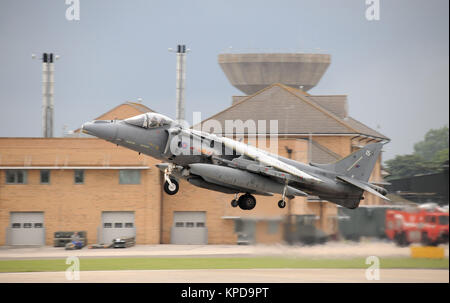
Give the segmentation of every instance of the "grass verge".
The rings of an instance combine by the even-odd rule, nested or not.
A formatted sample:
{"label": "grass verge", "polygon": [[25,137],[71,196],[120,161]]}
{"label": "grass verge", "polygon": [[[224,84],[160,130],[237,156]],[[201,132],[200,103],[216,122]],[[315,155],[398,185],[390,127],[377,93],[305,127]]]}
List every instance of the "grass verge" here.
{"label": "grass verge", "polygon": [[[364,258],[346,259],[299,259],[264,257],[254,257],[252,258],[97,258],[80,258],[80,270],[85,271],[114,270],[151,270],[174,269],[240,269],[263,268],[367,268],[371,265],[366,264]],[[65,259],[46,259],[44,260],[0,260],[0,272],[32,272],[55,271],[65,271],[71,264],[66,264]],[[423,259],[401,258],[380,258],[380,268],[425,269],[449,269],[449,259]]]}

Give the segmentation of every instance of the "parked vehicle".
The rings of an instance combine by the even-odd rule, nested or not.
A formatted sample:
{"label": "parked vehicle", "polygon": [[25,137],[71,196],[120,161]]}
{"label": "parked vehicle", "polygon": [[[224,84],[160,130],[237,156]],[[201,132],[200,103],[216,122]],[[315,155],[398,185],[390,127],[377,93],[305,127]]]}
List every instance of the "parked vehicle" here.
{"label": "parked vehicle", "polygon": [[444,243],[448,243],[449,237],[449,213],[438,209],[414,208],[415,209],[403,210],[390,210],[386,211],[386,224],[385,228],[387,237],[395,242],[400,246],[406,246],[412,243],[420,243],[427,246],[435,246]]}

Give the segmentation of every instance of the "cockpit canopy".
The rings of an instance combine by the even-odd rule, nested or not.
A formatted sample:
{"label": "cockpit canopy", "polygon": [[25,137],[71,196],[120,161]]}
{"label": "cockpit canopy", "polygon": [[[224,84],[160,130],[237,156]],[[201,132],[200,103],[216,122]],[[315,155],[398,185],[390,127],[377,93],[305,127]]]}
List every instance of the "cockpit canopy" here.
{"label": "cockpit canopy", "polygon": [[132,117],[123,120],[127,123],[137,126],[145,128],[153,128],[160,127],[165,125],[169,125],[174,122],[173,120],[161,114],[150,112],[142,114]]}

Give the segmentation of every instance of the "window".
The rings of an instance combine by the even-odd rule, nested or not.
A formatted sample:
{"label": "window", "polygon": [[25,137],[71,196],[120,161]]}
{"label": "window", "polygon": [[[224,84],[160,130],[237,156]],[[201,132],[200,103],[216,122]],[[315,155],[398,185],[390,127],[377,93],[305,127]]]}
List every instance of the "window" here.
{"label": "window", "polygon": [[119,184],[138,184],[142,183],[140,181],[141,174],[140,170],[120,170],[119,173]]}
{"label": "window", "polygon": [[439,225],[448,225],[449,223],[449,216],[439,216]]}
{"label": "window", "polygon": [[133,223],[129,222],[125,223],[125,228],[133,228]]}
{"label": "window", "polygon": [[32,228],[32,223],[24,223],[23,226],[25,228]]}
{"label": "window", "polygon": [[112,228],[112,223],[104,223],[104,228]]}
{"label": "window", "polygon": [[237,233],[242,232],[244,227],[244,225],[242,221],[243,220],[238,219],[236,220],[234,220],[234,232]]}
{"label": "window", "polygon": [[34,228],[43,228],[43,224],[41,223],[34,223]]}
{"label": "window", "polygon": [[123,224],[121,223],[114,223],[114,228],[122,228]]}
{"label": "window", "polygon": [[175,225],[175,227],[184,227],[184,222],[176,222]]}
{"label": "window", "polygon": [[40,183],[43,184],[49,184],[50,182],[50,171],[48,170],[41,170],[40,173]]}
{"label": "window", "polygon": [[186,222],[186,227],[194,227],[194,222]]}
{"label": "window", "polygon": [[23,170],[6,170],[6,183],[9,184],[26,184],[27,178],[27,171]]}
{"label": "window", "polygon": [[21,224],[19,223],[12,223],[12,228],[20,228],[21,226]]}
{"label": "window", "polygon": [[204,222],[197,222],[196,225],[196,227],[205,227],[205,226]]}
{"label": "window", "polygon": [[74,183],[77,184],[84,184],[84,170],[75,170],[74,173]]}

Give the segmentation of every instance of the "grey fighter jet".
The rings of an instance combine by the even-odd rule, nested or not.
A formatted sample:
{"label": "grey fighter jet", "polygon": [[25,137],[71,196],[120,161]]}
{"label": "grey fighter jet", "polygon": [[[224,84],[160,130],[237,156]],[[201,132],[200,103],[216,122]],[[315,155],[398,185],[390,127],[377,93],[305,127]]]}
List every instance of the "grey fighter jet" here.
{"label": "grey fighter jet", "polygon": [[123,120],[97,120],[83,124],[82,132],[111,142],[164,161],[156,166],[164,172],[164,189],[167,194],[174,195],[179,191],[179,179],[183,178],[195,186],[211,190],[234,195],[230,205],[246,210],[252,210],[256,204],[255,195],[271,196],[275,193],[283,195],[278,204],[280,208],[286,207],[286,198],[312,195],[351,209],[358,207],[365,191],[387,200],[385,189],[368,182],[369,178],[382,149],[383,143],[372,143],[333,164],[306,164],[266,152],[250,145],[227,138],[184,127],[166,116],[156,113],[150,112]]}

